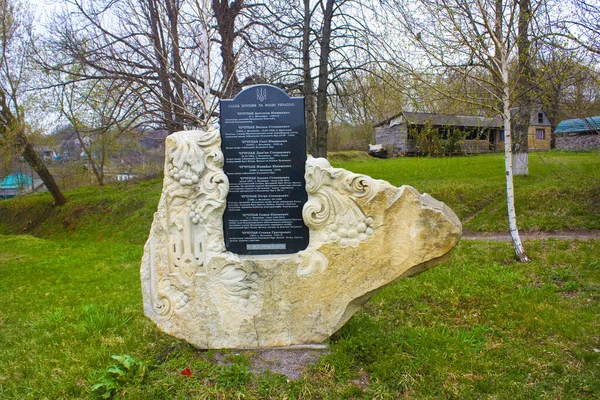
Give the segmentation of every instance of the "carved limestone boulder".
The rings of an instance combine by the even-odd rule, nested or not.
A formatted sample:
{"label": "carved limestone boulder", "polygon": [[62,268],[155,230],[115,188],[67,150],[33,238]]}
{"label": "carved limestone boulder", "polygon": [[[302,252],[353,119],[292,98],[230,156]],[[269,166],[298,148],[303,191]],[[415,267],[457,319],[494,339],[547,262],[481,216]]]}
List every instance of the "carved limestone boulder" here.
{"label": "carved limestone boulder", "polygon": [[380,288],[400,278],[414,276],[445,260],[461,237],[461,224],[453,212],[444,204],[408,186],[395,187],[386,182],[333,167],[324,159],[307,159],[305,176],[308,200],[303,209],[303,220],[310,230],[310,243],[307,249],[296,254],[271,256],[241,256],[225,251],[222,220],[228,188],[228,181],[222,170],[223,162],[218,131],[186,131],[167,137],[164,186],[160,201],[144,251],[141,272],[144,312],[164,332],[187,341],[199,348],[257,348],[321,343],[336,331]]}

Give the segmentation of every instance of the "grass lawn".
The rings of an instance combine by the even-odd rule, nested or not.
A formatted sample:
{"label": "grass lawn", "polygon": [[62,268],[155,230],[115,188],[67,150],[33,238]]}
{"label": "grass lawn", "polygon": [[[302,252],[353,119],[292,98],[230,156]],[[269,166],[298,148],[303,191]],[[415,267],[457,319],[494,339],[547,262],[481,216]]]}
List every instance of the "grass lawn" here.
{"label": "grass lawn", "polygon": [[[247,371],[252,352],[199,351],[160,332],[143,314],[138,271],[142,249],[161,190],[160,180],[132,184],[80,189],[67,193],[70,202],[63,208],[52,208],[47,193],[0,202],[0,271],[0,399],[96,398],[92,386],[112,371],[123,372],[122,380],[108,380],[116,385],[113,393],[132,399],[286,399],[393,399],[400,398],[595,399],[600,397],[600,240],[576,241],[526,241],[526,249],[533,262],[526,264],[515,263],[511,244],[462,240],[448,262],[414,278],[402,280],[384,288],[330,340],[330,353],[295,382],[273,373],[254,375]],[[335,160],[334,165],[390,181],[395,185],[409,184],[448,203],[472,231],[505,231],[503,159],[495,155],[436,159],[412,158],[381,160]],[[516,178],[519,224],[525,230],[600,229],[600,155],[596,153],[552,153],[530,154],[530,176]],[[131,355],[132,359],[111,370],[116,361],[111,355]],[[214,362],[225,353],[227,364]]]}
{"label": "grass lawn", "polygon": [[[333,163],[340,167],[388,181],[397,186],[405,184],[413,186],[421,192],[426,192],[449,205],[463,222],[465,228],[479,232],[508,231],[506,213],[504,161],[503,154],[496,153],[464,157],[426,158],[399,158],[380,160],[341,161]],[[524,231],[550,231],[580,229],[600,229],[600,152],[579,153],[553,152],[535,152],[529,155],[529,176],[515,177],[515,198],[518,226]]]}
{"label": "grass lawn", "polygon": [[[247,365],[253,352],[229,353],[231,364],[223,367],[214,362],[215,351],[196,351],[191,346],[158,332],[150,321],[143,316],[138,271],[142,249],[140,245],[52,241],[24,235],[0,237],[0,398],[21,399],[94,398],[91,388],[114,362],[109,356],[128,354],[151,366],[143,381],[132,379],[119,387],[119,392],[132,399],[191,398],[301,399],[448,398],[597,398],[600,394],[600,241],[538,241],[525,243],[534,261],[528,264],[515,264],[509,243],[462,242],[449,262],[415,278],[402,280],[382,290],[330,340],[330,354],[308,370],[302,379],[290,382],[277,374],[249,375]],[[189,378],[180,373],[187,367],[193,374]]]}

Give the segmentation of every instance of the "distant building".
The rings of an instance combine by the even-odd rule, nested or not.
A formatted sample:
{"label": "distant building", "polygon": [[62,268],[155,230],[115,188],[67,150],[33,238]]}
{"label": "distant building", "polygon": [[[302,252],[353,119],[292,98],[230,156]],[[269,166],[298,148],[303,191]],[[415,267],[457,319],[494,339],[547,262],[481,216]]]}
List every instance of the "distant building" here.
{"label": "distant building", "polygon": [[58,155],[59,160],[76,160],[81,158],[82,148],[76,132],[71,126],[64,126],[53,134],[56,144],[57,145],[53,147]]}
{"label": "distant building", "polygon": [[589,117],[576,119],[562,120],[555,129],[556,139],[556,148],[570,150],[582,150],[594,148],[600,148],[600,116]]}
{"label": "distant building", "polygon": [[[457,144],[459,152],[467,154],[503,151],[505,136],[502,116],[491,117],[456,115],[449,115],[430,113],[402,112],[375,125],[375,141],[377,145],[389,146],[395,148],[400,155],[410,155],[419,153],[423,150],[418,148],[416,137],[425,129],[433,129],[439,134],[443,142],[449,140],[453,133],[461,138]],[[542,107],[538,105],[528,110],[511,109],[514,117],[512,130],[527,129],[528,145],[530,150],[549,150],[551,146],[551,125],[547,115],[543,112]],[[519,119],[524,122],[519,124]]]}
{"label": "distant building", "polygon": [[499,116],[494,118],[479,116],[448,115],[429,113],[408,112],[404,111],[375,125],[375,134],[376,144],[394,147],[402,155],[410,155],[419,153],[416,137],[425,129],[435,129],[443,140],[448,140],[454,133],[458,132],[462,138],[459,143],[460,148],[463,153],[482,153],[495,150],[495,140],[502,138],[502,120]]}
{"label": "distant building", "polygon": [[[527,129],[528,147],[529,151],[544,150],[551,150],[551,124],[549,118],[543,110],[541,105],[537,105],[530,108],[524,108],[520,109],[516,108],[511,109],[513,117],[513,132],[517,133],[522,129]],[[503,150],[504,141],[503,136],[501,141],[502,145],[498,150]]]}
{"label": "distant building", "polygon": [[598,135],[600,131],[600,116],[596,116],[594,117],[589,117],[576,119],[562,120],[557,126],[555,132],[557,136],[565,137],[568,136],[577,136]]}
{"label": "distant building", "polygon": [[117,181],[121,182],[123,181],[127,181],[133,179],[134,179],[138,176],[136,174],[128,173],[120,173],[116,175],[116,177]]}
{"label": "distant building", "polygon": [[35,149],[41,158],[45,161],[56,161],[60,159],[60,157],[55,150],[55,149],[49,146],[36,146]]}

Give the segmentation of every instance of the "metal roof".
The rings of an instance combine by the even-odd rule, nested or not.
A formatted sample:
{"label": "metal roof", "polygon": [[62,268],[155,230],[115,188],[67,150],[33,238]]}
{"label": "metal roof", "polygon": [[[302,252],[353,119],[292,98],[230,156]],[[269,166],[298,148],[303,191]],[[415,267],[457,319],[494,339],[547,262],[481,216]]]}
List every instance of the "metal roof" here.
{"label": "metal roof", "polygon": [[432,125],[451,126],[476,127],[497,127],[499,128],[503,126],[501,117],[495,117],[493,118],[481,116],[449,115],[427,113],[405,112],[404,116],[407,122],[415,124],[425,124],[428,120]]}
{"label": "metal roof", "polygon": [[21,188],[26,186],[30,186],[32,183],[32,179],[30,176],[20,173],[16,174],[13,174],[6,177],[0,181],[0,189],[12,189]]}
{"label": "metal roof", "polygon": [[503,125],[502,119],[498,116],[494,117],[455,115],[448,115],[432,113],[410,112],[406,111],[398,114],[379,123],[375,127],[384,125],[390,123],[390,125],[395,125],[399,123],[405,122],[416,125],[423,125],[428,122],[435,126],[450,126],[473,127],[484,127],[501,128]]}
{"label": "metal roof", "polygon": [[596,116],[592,117],[564,120],[560,122],[556,128],[555,133],[572,133],[594,131],[600,131],[600,116]]}

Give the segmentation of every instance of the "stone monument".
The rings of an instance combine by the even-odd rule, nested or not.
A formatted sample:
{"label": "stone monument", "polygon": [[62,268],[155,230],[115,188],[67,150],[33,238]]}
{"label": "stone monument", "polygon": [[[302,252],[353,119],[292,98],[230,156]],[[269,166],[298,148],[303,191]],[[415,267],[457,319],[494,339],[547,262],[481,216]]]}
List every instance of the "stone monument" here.
{"label": "stone monument", "polygon": [[[222,103],[221,130],[176,132],[167,138],[163,191],[144,251],[141,273],[144,312],[164,332],[187,341],[199,348],[264,348],[321,343],[336,331],[379,289],[397,279],[414,276],[445,260],[461,237],[461,224],[453,212],[444,204],[408,186],[395,187],[384,181],[332,167],[326,159],[306,157],[302,129],[295,121],[303,118],[303,105],[275,87],[258,85],[242,91],[233,101]],[[302,176],[296,176],[299,162],[305,167]],[[221,135],[226,143],[224,158],[221,146]]]}

